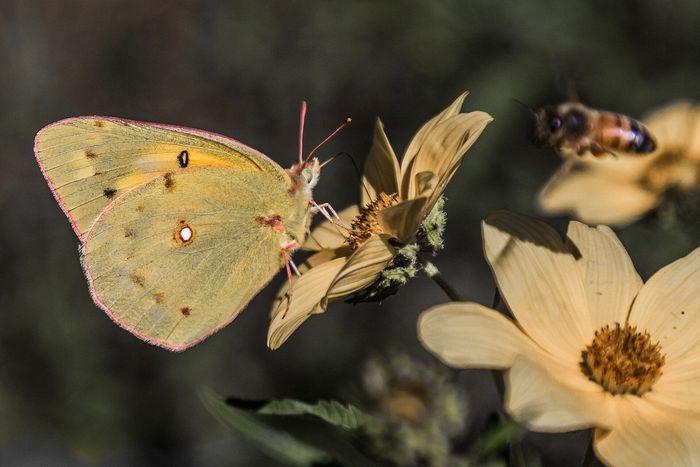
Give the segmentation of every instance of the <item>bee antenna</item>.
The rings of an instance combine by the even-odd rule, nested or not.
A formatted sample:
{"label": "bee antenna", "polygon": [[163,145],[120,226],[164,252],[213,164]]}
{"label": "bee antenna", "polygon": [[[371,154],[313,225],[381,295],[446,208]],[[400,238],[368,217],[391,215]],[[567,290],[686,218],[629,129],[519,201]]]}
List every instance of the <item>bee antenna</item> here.
{"label": "bee antenna", "polygon": [[531,107],[519,100],[515,98],[511,98],[511,101],[520,107],[523,108],[534,117],[537,117],[537,114],[535,110]]}
{"label": "bee antenna", "polygon": [[577,102],[581,102],[580,97],[578,91],[578,87],[576,83],[573,79],[569,79],[566,83],[566,93],[567,97],[570,101]]}

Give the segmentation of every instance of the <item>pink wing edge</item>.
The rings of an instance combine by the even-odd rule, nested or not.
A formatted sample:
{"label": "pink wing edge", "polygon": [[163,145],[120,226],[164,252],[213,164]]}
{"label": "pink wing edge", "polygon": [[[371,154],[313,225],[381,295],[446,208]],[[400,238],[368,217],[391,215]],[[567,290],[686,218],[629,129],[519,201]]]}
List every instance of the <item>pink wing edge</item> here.
{"label": "pink wing edge", "polygon": [[[244,144],[232,138],[220,134],[197,129],[173,125],[138,121],[116,117],[100,116],[88,116],[70,117],[52,123],[40,129],[35,137],[34,144],[34,149],[35,157],[42,173],[54,197],[62,210],[68,219],[73,230],[82,243],[85,235],[80,232],[74,219],[69,212],[54,185],[44,166],[43,162],[40,157],[40,152],[38,146],[43,132],[55,126],[81,120],[90,119],[96,119],[120,123],[128,123],[137,126],[147,126],[189,134],[214,140],[235,149],[241,148],[254,154],[275,164],[277,163],[259,151]],[[109,205],[104,209],[109,209]]]}
{"label": "pink wing edge", "polygon": [[[52,123],[40,129],[35,138],[34,145],[35,157],[42,173],[55,199],[68,219],[73,230],[83,246],[87,243],[88,237],[101,216],[125,195],[144,184],[139,185],[123,193],[104,208],[84,235],[81,233],[56,189],[41,160],[38,145],[44,131],[55,126],[85,119],[97,119],[114,122],[132,124],[138,126],[150,126],[165,129],[212,139],[226,145],[244,149],[275,164],[277,163],[259,151],[232,138],[213,132],[185,127],[165,124],[146,122],[114,117],[92,115],[66,118]],[[94,286],[94,281],[87,260],[83,255],[82,264],[88,283],[90,294],[95,304],[104,311],[114,323],[147,343],[177,352],[183,351],[199,343],[230,324],[258,293],[272,281],[276,273],[254,293],[248,301],[232,313],[230,318],[201,337],[194,341],[179,345],[172,345],[140,333],[114,315],[111,310],[101,299]],[[162,174],[148,180],[145,184],[166,174]]]}

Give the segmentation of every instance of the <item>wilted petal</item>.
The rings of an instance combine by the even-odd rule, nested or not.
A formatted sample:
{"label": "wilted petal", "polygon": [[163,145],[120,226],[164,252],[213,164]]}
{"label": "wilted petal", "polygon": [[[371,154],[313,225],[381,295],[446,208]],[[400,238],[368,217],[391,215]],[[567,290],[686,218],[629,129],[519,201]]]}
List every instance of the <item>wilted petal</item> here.
{"label": "wilted petal", "polygon": [[385,232],[399,240],[399,242],[406,243],[414,237],[423,218],[424,208],[426,201],[426,197],[422,197],[405,201],[385,209],[380,212],[378,218],[380,224]]}
{"label": "wilted petal", "polygon": [[672,363],[675,359],[696,356],[700,353],[700,285],[700,248],[666,266],[653,275],[642,288],[635,301],[629,319],[630,324],[638,326],[642,330],[648,331],[654,341],[659,341],[668,362]]}
{"label": "wilted petal", "polygon": [[566,236],[584,280],[592,326],[596,329],[614,322],[624,323],[635,297],[642,286],[642,281],[635,269],[627,252],[613,231],[608,226],[589,227],[578,222],[571,221]]}
{"label": "wilted petal", "polygon": [[447,365],[458,368],[507,368],[511,366],[518,354],[522,353],[525,348],[533,345],[514,323],[496,311],[476,303],[468,302],[457,302],[435,306],[422,313],[418,321],[418,336],[424,347],[434,354]]}
{"label": "wilted petal", "polygon": [[575,361],[565,365],[539,351],[539,355],[522,356],[517,358],[512,367],[506,374],[506,387],[505,408],[515,419],[534,431],[555,432],[564,432],[596,426],[608,426],[611,422],[609,413],[615,401],[611,395],[606,393],[600,386],[590,381],[581,373]]}
{"label": "wilted petal", "polygon": [[684,415],[680,412],[648,403],[645,399],[633,396],[621,396],[610,415],[616,419],[615,426],[610,430],[599,429],[595,430],[594,447],[597,454],[606,464],[618,466],[693,466],[700,465],[700,423],[696,417]]}
{"label": "wilted petal", "polygon": [[[459,167],[466,152],[480,135],[488,123],[493,120],[491,116],[483,112],[476,111],[468,113],[451,116],[434,126],[431,132],[427,134],[418,151],[408,167],[408,171],[402,181],[402,192],[404,199],[415,197],[419,195],[419,189],[417,175],[423,172],[431,172],[436,174],[437,182],[433,191],[430,195],[426,209],[430,208],[437,198],[444,190],[456,171]],[[406,166],[404,161],[402,168]]]}
{"label": "wilted petal", "polygon": [[488,216],[482,223],[484,249],[486,258],[492,270],[503,299],[525,332],[539,345],[554,354],[575,360],[579,358],[581,350],[588,344],[593,334],[582,277],[573,257],[557,232],[545,223],[503,211]]}
{"label": "wilted petal", "polygon": [[338,213],[341,225],[335,220],[333,222],[326,220],[313,229],[306,239],[302,247],[303,250],[318,251],[324,249],[331,249],[340,247],[347,244],[346,240],[348,231],[341,226],[349,227],[352,221],[359,213],[359,207],[356,205],[352,205]]}
{"label": "wilted petal", "polygon": [[364,187],[362,191],[362,205],[364,206],[377,199],[380,193],[386,193],[387,195],[398,194],[399,189],[398,180],[400,173],[398,161],[385,133],[383,127],[382,121],[378,118],[375,125],[372,146],[364,165],[363,183]]}
{"label": "wilted petal", "polygon": [[327,296],[328,301],[336,300],[349,295],[366,287],[376,280],[381,272],[391,262],[395,253],[393,248],[389,245],[387,236],[372,235],[349,257],[347,262],[330,285]]}
{"label": "wilted petal", "polygon": [[274,303],[268,332],[267,345],[273,350],[279,348],[296,329],[312,314],[325,311],[320,304],[336,276],[345,265],[347,257],[340,257],[322,263],[310,269],[294,280],[291,298],[287,295],[288,286],[283,287]]}
{"label": "wilted petal", "polygon": [[[594,168],[598,165],[583,164],[570,158],[557,171],[542,189],[537,198],[538,208],[549,214],[572,213],[577,219],[590,224],[599,224],[622,225],[632,221],[656,206],[660,200],[659,196],[642,188],[634,181],[627,182],[616,177],[612,174],[606,174],[604,168]],[[644,165],[634,164],[634,173],[640,175]]]}

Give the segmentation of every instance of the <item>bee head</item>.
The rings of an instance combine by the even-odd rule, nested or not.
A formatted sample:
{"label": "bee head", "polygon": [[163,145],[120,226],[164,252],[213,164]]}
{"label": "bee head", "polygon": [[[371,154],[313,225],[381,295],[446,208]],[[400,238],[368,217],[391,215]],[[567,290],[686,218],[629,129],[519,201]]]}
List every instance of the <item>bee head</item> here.
{"label": "bee head", "polygon": [[558,140],[565,130],[564,119],[556,106],[543,106],[535,112],[535,116],[534,139],[536,144],[546,146],[552,146],[554,141]]}

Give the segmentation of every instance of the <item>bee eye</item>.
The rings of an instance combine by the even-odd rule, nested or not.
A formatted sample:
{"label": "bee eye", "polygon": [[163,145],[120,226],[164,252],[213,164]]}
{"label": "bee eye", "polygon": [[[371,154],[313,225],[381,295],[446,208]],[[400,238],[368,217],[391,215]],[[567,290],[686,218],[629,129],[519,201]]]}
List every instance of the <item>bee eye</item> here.
{"label": "bee eye", "polygon": [[550,131],[554,132],[560,129],[562,125],[562,121],[560,117],[554,117],[550,120],[549,127]]}

